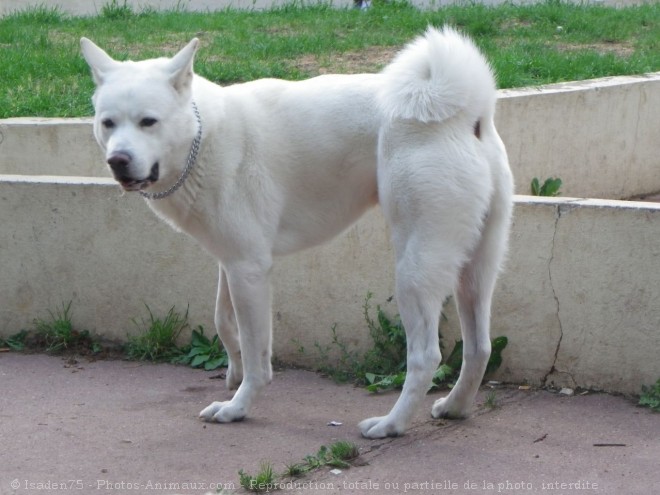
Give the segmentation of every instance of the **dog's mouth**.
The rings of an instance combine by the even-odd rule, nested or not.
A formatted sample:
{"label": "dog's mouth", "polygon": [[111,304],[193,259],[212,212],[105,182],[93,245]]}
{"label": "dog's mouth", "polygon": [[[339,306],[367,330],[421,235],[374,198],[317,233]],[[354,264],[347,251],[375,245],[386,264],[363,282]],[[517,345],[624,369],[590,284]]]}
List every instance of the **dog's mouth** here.
{"label": "dog's mouth", "polygon": [[116,179],[125,191],[140,191],[145,189],[157,181],[159,177],[159,164],[157,161],[151,168],[149,176],[143,179],[136,179],[128,177],[116,177]]}

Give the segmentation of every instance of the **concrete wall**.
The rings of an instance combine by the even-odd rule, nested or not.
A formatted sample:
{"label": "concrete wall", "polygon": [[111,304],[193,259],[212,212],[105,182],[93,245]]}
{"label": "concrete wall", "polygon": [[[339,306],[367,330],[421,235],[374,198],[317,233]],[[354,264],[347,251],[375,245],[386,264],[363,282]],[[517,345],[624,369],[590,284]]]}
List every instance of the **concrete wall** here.
{"label": "concrete wall", "polygon": [[[657,141],[660,134],[660,123],[656,109],[660,108],[660,72],[643,76],[616,77],[522,89],[500,91],[497,115],[498,128],[507,147],[519,194],[528,194],[531,180],[536,177],[542,180],[551,176],[561,178],[564,183],[562,190],[564,196],[621,199],[660,191],[660,156],[657,152]],[[0,120],[0,174],[109,176],[92,132],[90,119],[38,119],[17,118]]]}
{"label": "concrete wall", "polygon": [[[112,339],[123,339],[136,329],[132,319],[148,316],[144,304],[160,315],[174,305],[181,310],[190,304],[190,321],[212,332],[217,266],[194,242],[158,220],[136,194],[123,194],[109,177],[66,177],[63,173],[106,175],[88,120],[46,121],[37,126],[29,120],[0,120],[0,173],[25,175],[0,175],[0,335],[9,336],[71,300],[75,326]],[[499,283],[493,306],[493,335],[506,335],[510,341],[498,379],[586,387],[637,393],[641,384],[654,382],[660,375],[660,312],[658,264],[660,253],[660,204],[600,200],[548,199],[517,197],[509,263]],[[520,189],[525,192],[532,176],[558,175],[564,179],[566,194],[627,196],[660,190],[660,179],[653,137],[659,135],[658,122],[647,107],[658,108],[659,73],[647,77],[611,79],[502,93],[498,115],[499,127],[510,153]],[[333,324],[343,341],[365,350],[370,343],[361,312],[366,292],[374,292],[373,302],[395,314],[396,304],[386,302],[393,292],[393,266],[386,225],[376,208],[334,243],[279,260],[273,275],[274,290],[275,356],[290,363],[311,364],[315,359],[314,344],[328,345]],[[450,303],[442,332],[448,349],[459,336],[456,315]]]}
{"label": "concrete wall", "polygon": [[[498,378],[510,381],[591,387],[622,392],[638,392],[640,384],[654,382],[660,374],[657,351],[660,346],[660,278],[657,270],[660,253],[660,205],[650,203],[517,197],[509,264],[498,286],[493,309],[493,335],[506,335],[510,341]],[[123,193],[108,179],[31,178],[4,176],[0,181],[0,261],[3,271],[0,286],[0,333],[5,336],[32,326],[33,318],[48,318],[48,312],[71,300],[75,325],[111,339],[123,339],[136,328],[131,320],[146,315],[145,302],[159,315],[173,305],[182,310],[190,304],[190,320],[211,332],[217,267],[192,241],[159,222],[138,196]],[[333,324],[343,340],[364,350],[369,344],[361,308],[367,291],[375,292],[373,301],[395,313],[396,307],[385,302],[393,292],[393,266],[387,231],[379,211],[373,210],[347,233],[330,244],[279,260],[273,275],[274,292],[275,356],[287,362],[310,364],[315,359],[314,343],[329,344]],[[456,315],[450,305],[442,332],[448,347],[458,338]],[[297,350],[301,344],[307,351],[301,355]]]}

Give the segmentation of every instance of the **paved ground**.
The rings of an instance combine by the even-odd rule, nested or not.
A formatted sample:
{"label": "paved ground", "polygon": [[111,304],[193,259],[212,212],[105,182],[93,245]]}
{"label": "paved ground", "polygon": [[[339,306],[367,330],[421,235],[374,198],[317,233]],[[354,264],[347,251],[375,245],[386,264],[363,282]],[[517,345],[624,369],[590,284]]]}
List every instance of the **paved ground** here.
{"label": "paved ground", "polygon": [[[480,409],[471,419],[460,421],[437,421],[429,418],[430,406],[437,396],[429,395],[410,432],[401,438],[373,441],[360,438],[356,424],[367,416],[385,413],[396,398],[395,394],[372,395],[351,386],[339,386],[313,373],[296,370],[277,371],[274,382],[256,404],[249,420],[229,425],[206,424],[197,419],[197,412],[212,401],[230,397],[218,375],[179,366],[155,365],[118,361],[79,362],[73,365],[58,357],[1,353],[0,362],[0,494],[90,493],[201,494],[216,486],[238,489],[238,471],[256,472],[263,461],[271,462],[277,472],[337,440],[349,440],[361,446],[361,465],[334,474],[325,469],[288,484],[279,493],[355,494],[359,493],[490,494],[524,494],[533,493],[660,494],[660,415],[640,408],[624,398],[598,394],[564,397],[543,391],[496,390],[499,407],[493,410]],[[330,421],[342,422],[342,426],[327,426]]]}

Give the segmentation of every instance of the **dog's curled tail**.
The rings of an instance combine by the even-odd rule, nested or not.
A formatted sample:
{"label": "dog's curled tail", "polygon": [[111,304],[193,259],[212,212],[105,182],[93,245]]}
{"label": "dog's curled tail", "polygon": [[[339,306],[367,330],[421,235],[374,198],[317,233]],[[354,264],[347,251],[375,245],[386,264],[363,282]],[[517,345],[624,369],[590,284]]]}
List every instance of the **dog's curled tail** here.
{"label": "dog's curled tail", "polygon": [[382,72],[388,79],[379,95],[380,106],[387,119],[412,119],[424,122],[440,122],[464,111],[473,122],[493,113],[496,99],[496,87],[493,72],[488,62],[471,40],[450,27],[439,30],[430,26],[425,33],[407,46]]}

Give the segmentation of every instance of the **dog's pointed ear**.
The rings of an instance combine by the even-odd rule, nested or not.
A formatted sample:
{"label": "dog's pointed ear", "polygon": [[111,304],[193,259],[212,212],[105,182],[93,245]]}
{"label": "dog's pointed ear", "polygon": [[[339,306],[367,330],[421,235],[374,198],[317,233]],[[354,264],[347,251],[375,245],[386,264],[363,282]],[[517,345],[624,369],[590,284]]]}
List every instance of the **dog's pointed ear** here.
{"label": "dog's pointed ear", "polygon": [[199,40],[194,38],[170,60],[169,64],[170,76],[170,82],[177,92],[181,93],[189,89],[191,85],[193,76],[193,64],[194,56],[199,45]]}
{"label": "dog's pointed ear", "polygon": [[113,59],[103,50],[87,38],[83,37],[80,41],[82,54],[90,67],[91,68],[93,77],[97,85],[101,85],[102,84],[107,73],[117,67],[120,63]]}

